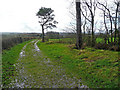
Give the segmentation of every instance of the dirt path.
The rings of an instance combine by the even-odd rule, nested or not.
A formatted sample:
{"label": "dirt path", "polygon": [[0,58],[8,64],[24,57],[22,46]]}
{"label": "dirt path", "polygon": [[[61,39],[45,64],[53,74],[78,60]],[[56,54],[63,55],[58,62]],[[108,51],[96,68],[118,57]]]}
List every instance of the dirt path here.
{"label": "dirt path", "polygon": [[17,74],[14,78],[13,76],[13,80],[10,84],[9,87],[15,88],[13,87],[22,88],[76,88],[74,87],[83,88],[87,88],[87,86],[83,85],[80,80],[75,77],[72,78],[68,75],[67,75],[65,71],[62,67],[45,56],[44,56],[40,50],[37,45],[38,40],[35,40],[25,45],[22,50],[20,54],[20,56],[17,63],[15,64],[16,68],[16,74]]}

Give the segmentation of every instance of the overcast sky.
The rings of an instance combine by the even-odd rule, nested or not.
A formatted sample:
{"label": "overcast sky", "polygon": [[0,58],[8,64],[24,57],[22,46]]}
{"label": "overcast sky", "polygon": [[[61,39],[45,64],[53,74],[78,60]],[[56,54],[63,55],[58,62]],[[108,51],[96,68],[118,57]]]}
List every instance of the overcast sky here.
{"label": "overcast sky", "polygon": [[[0,0],[0,32],[41,32],[41,27],[39,23],[38,22],[38,16],[37,18],[36,14],[41,7],[53,8],[52,9],[54,10],[55,18],[59,23],[58,22],[57,28],[51,30],[56,31],[60,31],[62,32],[65,27],[68,26],[71,20],[71,16],[70,15],[69,10],[75,10],[75,7],[71,7],[70,1],[74,1],[72,0]],[[100,19],[99,11],[97,11],[96,17],[95,17],[98,22],[99,17]],[[110,2],[114,0],[109,0]],[[74,9],[69,9],[72,8]],[[99,26],[98,24],[97,26]]]}
{"label": "overcast sky", "polygon": [[57,29],[57,31],[61,31],[61,29],[62,29],[67,25],[65,24],[69,24],[70,20],[68,13],[69,14],[67,7],[68,9],[69,5],[69,2],[66,0],[0,0],[0,32],[41,32],[41,28],[38,22],[38,17],[36,15],[37,11],[38,13],[39,8],[44,7],[52,8],[54,10],[55,18],[59,23],[57,26],[58,28],[52,30],[56,31],[55,30]]}

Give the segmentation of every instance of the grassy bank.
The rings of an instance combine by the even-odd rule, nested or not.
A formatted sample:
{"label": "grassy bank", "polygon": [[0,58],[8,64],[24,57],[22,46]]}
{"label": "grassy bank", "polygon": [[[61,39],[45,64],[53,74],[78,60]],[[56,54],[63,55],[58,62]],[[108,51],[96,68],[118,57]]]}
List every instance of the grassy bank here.
{"label": "grassy bank", "polygon": [[100,88],[113,88],[118,87],[118,52],[111,51],[105,50],[99,50],[91,48],[86,48],[81,50],[73,49],[72,50],[72,45],[68,44],[56,43],[50,41],[45,43],[39,42],[38,41],[38,46],[42,52],[46,55],[52,60],[59,63],[59,65],[62,65],[65,69],[68,74],[72,72],[75,75],[79,78],[81,78],[84,84],[88,85],[88,87],[93,88],[99,87]]}
{"label": "grassy bank", "polygon": [[14,65],[18,59],[19,57],[19,53],[20,55],[21,50],[25,44],[31,41],[32,40],[28,41],[27,41],[23,43],[17,45],[13,47],[9,50],[4,50],[2,56],[2,82],[3,86],[5,86],[10,83],[11,80],[10,79],[11,76],[14,76],[15,66]]}

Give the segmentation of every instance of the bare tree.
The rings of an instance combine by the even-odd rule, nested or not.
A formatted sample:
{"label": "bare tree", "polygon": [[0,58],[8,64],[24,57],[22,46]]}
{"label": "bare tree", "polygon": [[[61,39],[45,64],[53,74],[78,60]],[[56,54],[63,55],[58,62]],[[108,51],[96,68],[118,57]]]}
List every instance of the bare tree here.
{"label": "bare tree", "polygon": [[76,34],[76,16],[75,3],[76,5],[75,0],[68,0],[69,4],[68,10],[69,14],[69,16],[71,19],[70,23],[68,23],[70,24],[66,26],[65,29],[61,29],[66,32],[71,32],[75,34]]}
{"label": "bare tree", "polygon": [[76,23],[74,23],[70,22],[69,26],[66,26],[64,30],[63,28],[63,31],[68,32],[76,33],[76,25],[75,27]]}
{"label": "bare tree", "polygon": [[96,6],[97,6],[96,0],[92,1],[94,0],[89,0],[89,2],[85,0],[85,1],[82,2],[87,6],[87,7],[90,13],[90,16],[91,18],[86,17],[86,16],[83,12],[82,10],[82,14],[86,19],[87,20],[91,23],[92,35],[92,46],[96,45],[95,44],[94,30],[94,23],[95,19],[94,21],[95,17]]}
{"label": "bare tree", "polygon": [[[87,23],[87,19],[83,16],[82,18],[84,17],[84,20],[83,18],[82,21],[83,31],[85,37],[85,31],[86,33],[87,26],[86,26],[88,22]],[[81,12],[86,14],[83,14],[87,17],[88,16],[89,19],[90,14],[89,17],[88,15],[87,8],[84,6],[82,6]],[[83,10],[84,8],[84,12]]]}
{"label": "bare tree", "polygon": [[108,15],[106,15],[109,19],[110,23],[110,27],[111,39],[111,44],[113,41],[113,25],[112,18],[113,18],[109,7],[106,6],[108,6],[107,3],[108,2],[103,2],[107,4],[105,5],[102,3],[98,2],[100,5],[104,7],[104,10],[105,8]]}
{"label": "bare tree", "polygon": [[[107,40],[109,44],[109,35],[108,28],[106,22],[106,17],[107,17],[106,13],[106,9],[103,8],[105,7],[101,7],[97,5],[97,8],[101,10],[102,10],[103,14],[104,21],[105,31],[106,29],[105,34],[106,34],[105,37],[105,43],[107,43]],[[105,6],[106,6],[106,5],[105,4]]]}
{"label": "bare tree", "polygon": [[115,34],[114,41],[116,44],[116,40],[117,28],[117,22],[118,14],[118,10],[120,5],[120,1],[115,0],[117,1],[114,0],[115,6],[116,6],[115,13],[115,19],[114,23],[115,27]]}

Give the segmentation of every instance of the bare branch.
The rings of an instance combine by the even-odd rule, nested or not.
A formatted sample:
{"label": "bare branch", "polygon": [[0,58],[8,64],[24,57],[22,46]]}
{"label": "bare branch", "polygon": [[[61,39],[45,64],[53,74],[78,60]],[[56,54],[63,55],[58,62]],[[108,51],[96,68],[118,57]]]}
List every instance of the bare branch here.
{"label": "bare branch", "polygon": [[82,10],[81,11],[83,16],[90,22],[91,22],[91,20],[87,18],[84,14]]}

